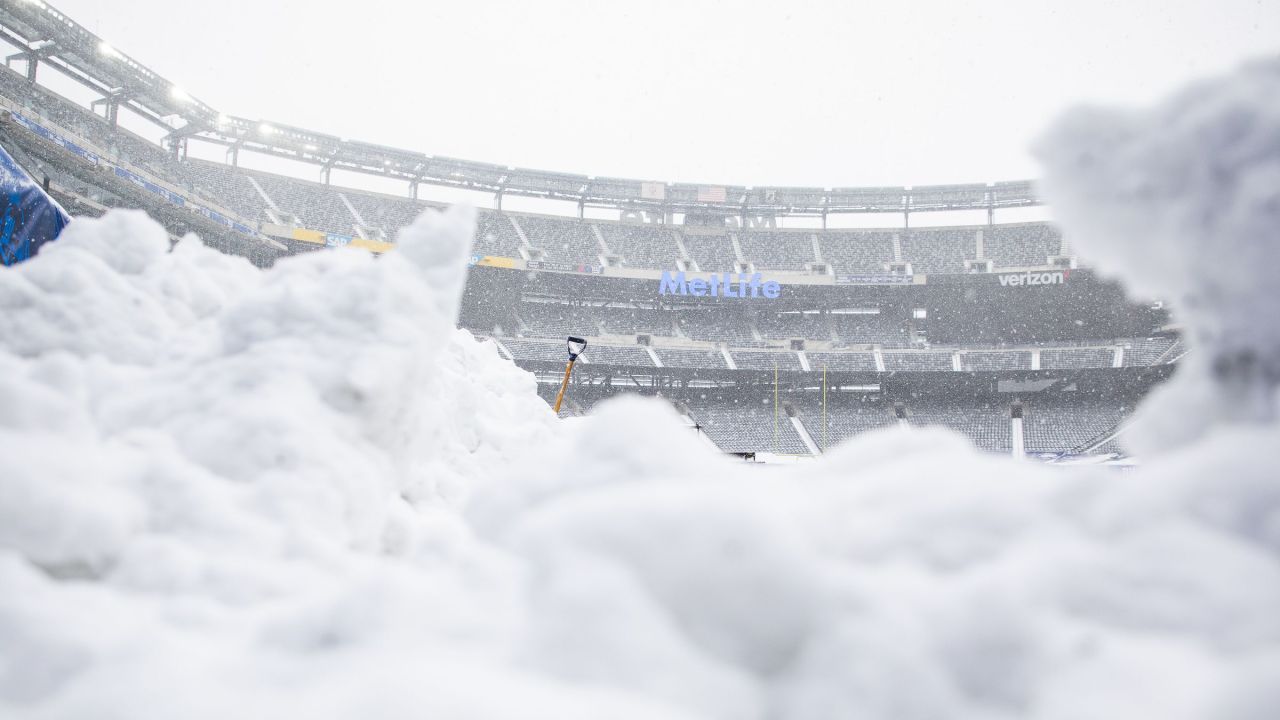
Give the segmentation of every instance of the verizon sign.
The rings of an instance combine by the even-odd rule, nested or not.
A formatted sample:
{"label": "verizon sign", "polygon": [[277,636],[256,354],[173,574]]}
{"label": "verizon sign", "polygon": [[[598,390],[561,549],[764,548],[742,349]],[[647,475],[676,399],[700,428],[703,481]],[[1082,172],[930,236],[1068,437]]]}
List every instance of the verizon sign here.
{"label": "verizon sign", "polygon": [[1032,272],[1000,274],[997,278],[1002,287],[1018,287],[1048,285],[1064,285],[1070,270],[1056,271]]}

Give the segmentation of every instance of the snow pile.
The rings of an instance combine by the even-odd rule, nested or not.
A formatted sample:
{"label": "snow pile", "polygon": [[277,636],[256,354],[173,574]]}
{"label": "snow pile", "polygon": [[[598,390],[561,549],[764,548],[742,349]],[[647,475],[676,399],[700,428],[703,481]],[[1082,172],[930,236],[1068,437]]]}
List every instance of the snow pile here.
{"label": "snow pile", "polygon": [[[504,629],[505,592],[490,609],[462,582],[488,584],[486,552],[465,542],[468,532],[455,512],[469,483],[512,472],[518,459],[506,454],[509,447],[536,447],[550,437],[555,420],[534,393],[533,379],[454,326],[473,219],[464,211],[425,216],[405,232],[401,252],[380,260],[360,251],[310,254],[265,273],[186,238],[169,253],[166,233],[139,213],[112,213],[101,220],[80,220],[34,260],[0,276],[0,607],[0,697],[11,710],[51,701],[53,715],[105,716],[96,706],[105,702],[123,717],[232,716],[257,705],[253,686],[269,688],[262,713],[280,717],[299,700],[290,686],[308,675],[287,657],[346,644],[355,637],[390,637],[428,626],[478,637]],[[452,553],[472,577],[438,580],[423,568]],[[179,705],[207,696],[207,711]],[[319,705],[347,691],[339,681]],[[209,688],[230,684],[226,696],[210,696]]]}
{"label": "snow pile", "polygon": [[[0,278],[0,716],[47,718],[788,718],[1028,718],[1141,717],[1261,720],[1280,700],[1280,482],[1258,451],[1280,440],[1274,423],[1223,429],[1122,477],[1098,468],[1056,469],[979,456],[957,435],[896,429],[867,435],[812,464],[759,471],[712,453],[660,402],[624,397],[570,430],[535,395],[533,379],[453,325],[473,218],[458,210],[425,215],[403,233],[399,251],[378,259],[350,250],[307,254],[262,271],[186,239],[168,253],[162,231],[136,213],[81,221],[33,261]],[[1065,194],[1094,177],[1063,173],[1053,186]],[[1164,206],[1152,201],[1148,218],[1164,227]]]}
{"label": "snow pile", "polygon": [[1147,408],[1139,441],[1147,449],[1175,447],[1194,438],[1218,421],[1270,421],[1276,418],[1276,390],[1280,378],[1280,230],[1280,58],[1245,66],[1232,80],[1200,82],[1155,108],[1126,111],[1085,107],[1064,115],[1036,149],[1046,168],[1043,190],[1069,231],[1071,241],[1090,263],[1123,279],[1133,294],[1173,301],[1179,318],[1187,324],[1187,337],[1198,350],[1185,372]]}

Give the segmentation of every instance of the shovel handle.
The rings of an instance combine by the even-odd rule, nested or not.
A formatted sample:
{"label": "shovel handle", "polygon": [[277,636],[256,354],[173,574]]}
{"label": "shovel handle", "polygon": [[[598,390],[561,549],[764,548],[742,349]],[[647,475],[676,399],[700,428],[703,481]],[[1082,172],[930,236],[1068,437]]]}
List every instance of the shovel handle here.
{"label": "shovel handle", "polygon": [[566,392],[569,381],[572,368],[576,359],[576,355],[567,362],[561,386],[557,395],[554,407],[554,412],[559,413],[564,396]]}

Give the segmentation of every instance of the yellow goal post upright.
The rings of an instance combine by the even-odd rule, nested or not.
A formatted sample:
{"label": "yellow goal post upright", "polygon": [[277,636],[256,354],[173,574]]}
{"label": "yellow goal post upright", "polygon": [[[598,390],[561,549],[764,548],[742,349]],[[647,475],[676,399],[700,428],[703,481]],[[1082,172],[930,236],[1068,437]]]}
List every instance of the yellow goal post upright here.
{"label": "yellow goal post upright", "polygon": [[823,369],[822,404],[822,444],[820,450],[821,453],[825,453],[827,447],[828,433],[827,406],[827,367],[824,363]]}
{"label": "yellow goal post upright", "polygon": [[774,445],[773,450],[775,455],[779,454],[780,437],[779,416],[779,401],[778,378],[778,365],[775,361],[774,370]]}
{"label": "yellow goal post upright", "polygon": [[554,406],[554,411],[558,416],[570,380],[572,369],[577,359],[585,350],[587,343],[586,339],[570,336],[567,339],[568,360],[565,370],[561,386],[557,395]]}

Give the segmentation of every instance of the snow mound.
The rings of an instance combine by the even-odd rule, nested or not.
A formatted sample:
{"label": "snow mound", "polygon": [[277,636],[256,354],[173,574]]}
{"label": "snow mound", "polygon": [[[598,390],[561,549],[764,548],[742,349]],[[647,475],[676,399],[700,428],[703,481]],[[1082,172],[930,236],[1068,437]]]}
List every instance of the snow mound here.
{"label": "snow mound", "polygon": [[1120,277],[1137,296],[1172,300],[1196,353],[1168,389],[1158,393],[1141,420],[1149,429],[1138,434],[1144,450],[1178,446],[1196,437],[1219,421],[1273,421],[1276,416],[1276,392],[1280,379],[1280,303],[1277,274],[1280,269],[1280,59],[1269,59],[1242,68],[1232,79],[1199,82],[1154,108],[1129,111],[1084,106],[1063,116],[1038,144],[1037,153],[1045,166],[1043,191],[1067,229],[1072,243],[1091,265]]}
{"label": "snow mound", "polygon": [[[1280,486],[1261,449],[1280,441],[1277,425],[1260,422],[1220,429],[1121,476],[1100,468],[1049,468],[979,455],[951,432],[895,428],[866,435],[813,463],[759,470],[708,451],[662,402],[622,397],[570,430],[536,396],[533,378],[454,325],[474,218],[464,209],[422,215],[384,258],[345,248],[287,258],[265,272],[186,238],[169,251],[162,231],[138,213],[77,220],[67,236],[0,281],[0,716],[43,718],[670,718],[826,720],[842,717],[1066,720],[1085,717],[1256,720],[1274,714],[1280,667]],[[1146,242],[1097,220],[1114,242]],[[1068,201],[1063,219],[1075,239],[1080,227]],[[1078,187],[1063,174],[1058,193]]]}

